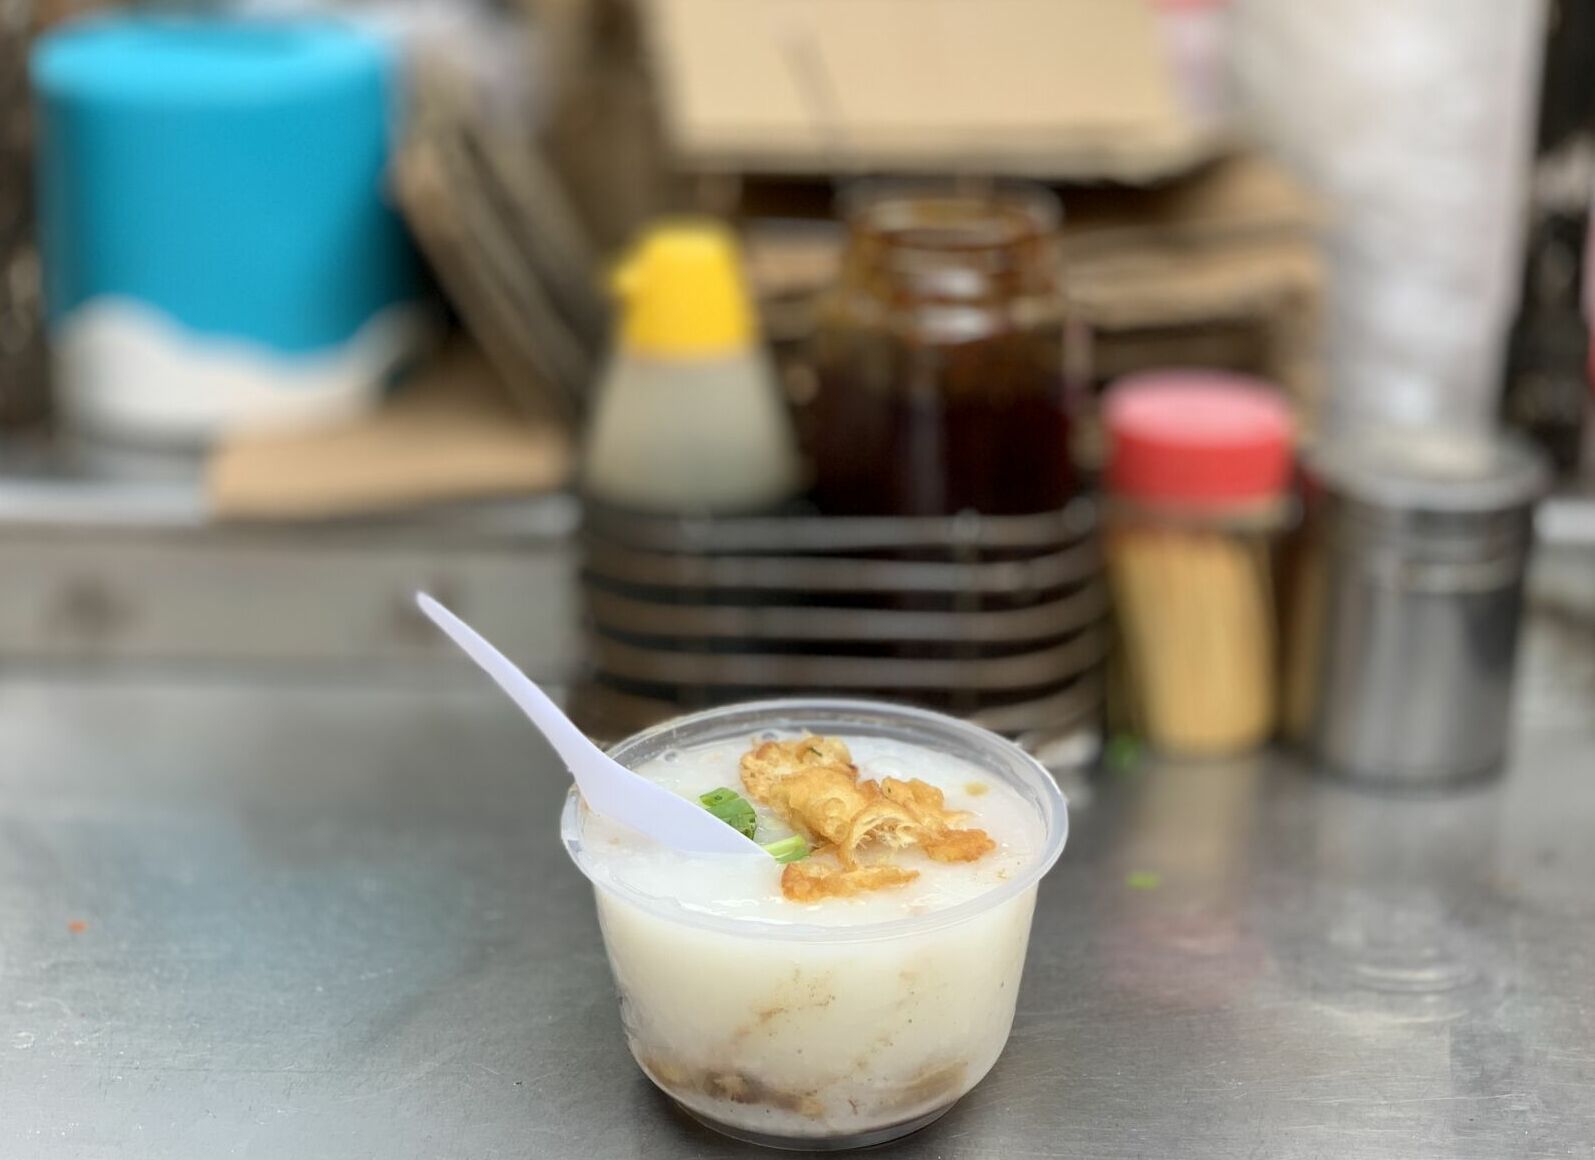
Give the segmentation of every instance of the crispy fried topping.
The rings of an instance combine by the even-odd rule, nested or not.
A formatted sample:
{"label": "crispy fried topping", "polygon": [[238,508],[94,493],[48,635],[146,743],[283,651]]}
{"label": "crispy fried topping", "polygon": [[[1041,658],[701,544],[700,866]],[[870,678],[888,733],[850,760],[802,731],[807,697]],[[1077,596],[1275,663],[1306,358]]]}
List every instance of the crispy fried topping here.
{"label": "crispy fried topping", "polygon": [[844,867],[819,863],[812,859],[790,863],[783,870],[781,881],[783,895],[791,901],[812,902],[834,897],[845,897],[868,891],[905,884],[919,877],[919,872],[890,865]]}
{"label": "crispy fried topping", "polygon": [[882,863],[861,865],[858,855],[861,848],[888,852],[917,844],[933,861],[972,862],[995,848],[995,842],[982,830],[955,826],[968,815],[947,809],[942,791],[919,779],[862,780],[845,744],[840,739],[811,736],[792,741],[771,741],[760,744],[741,758],[742,783],[749,794],[781,815],[797,831],[822,849],[815,853],[834,852],[841,866],[831,867],[812,861],[789,864],[782,876],[783,895],[797,902],[844,896],[911,882],[918,873]]}
{"label": "crispy fried topping", "polygon": [[858,772],[845,745],[839,740],[811,737],[789,742],[766,742],[745,755],[740,762],[743,786],[754,798],[773,809],[812,843],[824,842],[840,846],[848,839],[852,819],[868,806],[876,794],[863,788],[874,783],[859,784]]}
{"label": "crispy fried topping", "polygon": [[931,859],[943,862],[964,862],[976,860],[995,849],[996,844],[983,830],[955,828],[952,823],[967,818],[967,813],[946,810],[944,796],[941,790],[918,779],[906,781],[886,777],[881,784],[882,793],[909,813],[918,829],[916,841]]}
{"label": "crispy fried topping", "polygon": [[976,861],[994,849],[997,844],[981,829],[951,829],[940,835],[923,840],[920,844],[928,857],[935,861],[947,863],[956,863]]}

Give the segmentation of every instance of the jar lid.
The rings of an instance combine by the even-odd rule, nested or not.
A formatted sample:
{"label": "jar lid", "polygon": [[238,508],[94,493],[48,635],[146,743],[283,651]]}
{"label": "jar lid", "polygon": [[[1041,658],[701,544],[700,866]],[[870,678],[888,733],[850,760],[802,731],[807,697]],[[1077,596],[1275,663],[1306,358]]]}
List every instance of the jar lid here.
{"label": "jar lid", "polygon": [[1107,480],[1110,491],[1135,499],[1206,507],[1244,504],[1279,498],[1288,484],[1292,460],[1292,422],[1288,406],[1277,389],[1254,378],[1221,372],[1181,370],[1139,373],[1117,381],[1106,395],[1104,414],[1109,446]]}
{"label": "jar lid", "polygon": [[1543,456],[1519,436],[1510,433],[1474,437],[1407,430],[1344,436],[1311,449],[1303,458],[1311,483],[1375,509],[1442,515],[1485,514],[1523,508],[1540,498],[1549,486],[1549,471]]}

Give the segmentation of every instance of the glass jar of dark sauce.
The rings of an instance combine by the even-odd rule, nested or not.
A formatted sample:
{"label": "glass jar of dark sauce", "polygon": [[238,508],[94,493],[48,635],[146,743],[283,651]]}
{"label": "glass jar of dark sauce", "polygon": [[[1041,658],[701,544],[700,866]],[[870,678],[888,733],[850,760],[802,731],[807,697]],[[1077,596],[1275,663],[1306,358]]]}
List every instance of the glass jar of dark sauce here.
{"label": "glass jar of dark sauce", "polygon": [[804,432],[816,474],[815,501],[828,514],[925,516],[973,511],[1000,516],[1061,509],[1074,492],[1063,376],[1064,323],[1057,249],[1058,204],[1045,190],[1006,190],[975,196],[877,192],[858,199],[849,214],[850,233],[838,282],[820,301],[813,351],[817,387]]}

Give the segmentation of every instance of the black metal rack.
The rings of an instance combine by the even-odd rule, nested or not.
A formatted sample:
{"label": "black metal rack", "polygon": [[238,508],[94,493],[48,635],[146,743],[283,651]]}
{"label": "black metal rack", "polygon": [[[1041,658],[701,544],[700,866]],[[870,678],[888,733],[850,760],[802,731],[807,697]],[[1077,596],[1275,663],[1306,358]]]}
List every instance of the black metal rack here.
{"label": "black metal rack", "polygon": [[583,530],[583,586],[593,669],[573,701],[584,727],[598,736],[617,737],[675,713],[758,696],[825,692],[908,701],[964,716],[1011,735],[1033,739],[1061,735],[1096,720],[1102,704],[1101,668],[1108,649],[1107,605],[1094,504],[1082,498],[1062,510],[1035,515],[910,518],[787,516],[694,519],[648,516],[589,507]]}

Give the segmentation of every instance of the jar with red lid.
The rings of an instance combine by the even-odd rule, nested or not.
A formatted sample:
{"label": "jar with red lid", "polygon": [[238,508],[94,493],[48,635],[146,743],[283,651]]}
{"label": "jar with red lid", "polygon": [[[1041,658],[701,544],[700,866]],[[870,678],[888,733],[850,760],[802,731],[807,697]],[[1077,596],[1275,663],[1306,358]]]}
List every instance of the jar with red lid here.
{"label": "jar with red lid", "polygon": [[1274,579],[1274,549],[1291,513],[1292,423],[1288,407],[1276,388],[1242,376],[1213,372],[1171,371],[1138,374],[1113,385],[1104,401],[1104,418],[1108,441],[1107,561],[1120,630],[1122,687],[1131,724],[1158,750],[1177,756],[1214,757],[1246,752],[1267,742],[1275,727],[1278,683],[1278,625]]}

